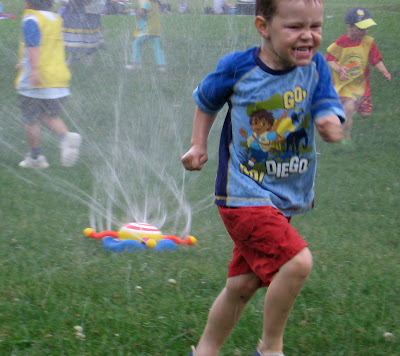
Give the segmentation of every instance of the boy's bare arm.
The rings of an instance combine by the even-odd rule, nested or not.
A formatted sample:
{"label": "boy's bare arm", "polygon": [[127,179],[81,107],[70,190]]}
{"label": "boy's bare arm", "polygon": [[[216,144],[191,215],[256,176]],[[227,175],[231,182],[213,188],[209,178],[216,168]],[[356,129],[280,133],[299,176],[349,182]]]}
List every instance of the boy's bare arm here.
{"label": "boy's bare arm", "polygon": [[216,114],[214,115],[207,114],[197,107],[196,106],[191,142],[189,151],[183,156],[181,160],[186,170],[202,170],[203,164],[207,162],[208,158],[207,151],[207,142],[208,136],[214,121],[216,117]]}
{"label": "boy's bare arm", "polygon": [[39,70],[39,55],[40,57],[39,47],[27,47],[31,69],[29,76],[29,82],[34,86],[36,86],[41,83],[41,80]]}
{"label": "boy's bare arm", "polygon": [[348,69],[344,66],[341,67],[337,62],[333,61],[329,61],[327,62],[329,67],[338,74],[341,81],[344,81],[348,79]]}
{"label": "boy's bare arm", "polygon": [[379,61],[375,66],[376,69],[380,72],[381,72],[384,77],[387,81],[390,81],[391,79],[391,74],[390,74],[382,61]]}
{"label": "boy's bare arm", "polygon": [[328,115],[318,119],[316,122],[316,127],[320,135],[324,141],[329,142],[340,142],[343,138],[343,131],[341,122],[339,118],[335,115]]}

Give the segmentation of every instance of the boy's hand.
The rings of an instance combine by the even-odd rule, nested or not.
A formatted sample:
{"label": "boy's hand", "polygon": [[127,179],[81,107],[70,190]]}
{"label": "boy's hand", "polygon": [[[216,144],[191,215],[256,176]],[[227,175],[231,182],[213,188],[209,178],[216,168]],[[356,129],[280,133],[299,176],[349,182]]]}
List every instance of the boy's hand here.
{"label": "boy's hand", "polygon": [[40,77],[39,70],[36,70],[32,69],[29,75],[28,79],[29,83],[36,87],[38,85],[41,83],[41,79]]}
{"label": "boy's hand", "polygon": [[208,160],[208,156],[205,147],[200,145],[193,145],[190,149],[181,159],[182,164],[185,168],[186,169],[190,171],[197,170],[201,170],[203,166]]}
{"label": "boy's hand", "polygon": [[345,81],[348,80],[348,68],[344,66],[343,66],[339,68],[338,74],[341,81]]}
{"label": "boy's hand", "polygon": [[382,60],[375,65],[375,68],[384,76],[385,80],[389,82],[391,79],[391,75],[384,64]]}
{"label": "boy's hand", "polygon": [[385,79],[385,80],[389,82],[391,79],[391,74],[387,71],[383,73],[383,75]]}
{"label": "boy's hand", "polygon": [[342,125],[339,118],[335,115],[328,115],[318,119],[315,123],[317,129],[320,135],[324,141],[329,142],[340,142],[343,138],[343,132]]}

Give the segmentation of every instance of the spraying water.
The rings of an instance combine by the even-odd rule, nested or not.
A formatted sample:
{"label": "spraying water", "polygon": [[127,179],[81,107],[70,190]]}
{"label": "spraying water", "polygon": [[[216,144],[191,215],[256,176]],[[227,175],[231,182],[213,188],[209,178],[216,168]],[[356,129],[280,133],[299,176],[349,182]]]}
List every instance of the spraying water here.
{"label": "spraying water", "polygon": [[[202,66],[209,54],[204,52],[191,36],[177,37],[176,32],[171,25],[166,26],[165,45],[168,62],[166,74],[155,71],[150,44],[144,54],[142,71],[129,72],[124,67],[131,55],[132,35],[135,20],[134,16],[104,17],[103,24],[106,47],[95,55],[95,61],[92,66],[78,65],[71,66],[72,78],[71,86],[72,94],[68,99],[65,112],[61,115],[68,124],[69,130],[79,132],[83,138],[80,161],[70,171],[59,168],[58,157],[58,139],[49,131],[42,129],[42,139],[45,153],[51,165],[50,169],[27,172],[16,167],[18,160],[25,155],[28,148],[24,135],[17,100],[13,97],[12,114],[3,115],[4,126],[13,131],[16,135],[1,134],[0,145],[14,157],[13,163],[1,163],[6,169],[27,182],[42,189],[51,189],[68,196],[88,207],[88,224],[97,231],[116,229],[129,222],[135,221],[149,223],[169,233],[184,236],[190,233],[193,214],[212,205],[212,189],[198,201],[189,201],[185,192],[196,185],[201,176],[186,173],[180,163],[180,156],[188,149],[194,107],[191,92],[205,73],[214,68]],[[240,39],[232,21],[227,19],[223,24],[226,28],[223,32],[229,34],[223,46],[236,47]],[[89,189],[79,187],[69,176],[72,171],[82,171],[91,182]],[[9,62],[16,61],[16,53],[8,50]],[[210,160],[216,157],[217,149],[210,151]],[[181,24],[190,26],[190,18]],[[203,30],[211,31],[205,22]],[[187,56],[188,49],[193,52],[191,56]],[[221,46],[221,53],[228,50]],[[11,137],[19,137],[17,141]]]}

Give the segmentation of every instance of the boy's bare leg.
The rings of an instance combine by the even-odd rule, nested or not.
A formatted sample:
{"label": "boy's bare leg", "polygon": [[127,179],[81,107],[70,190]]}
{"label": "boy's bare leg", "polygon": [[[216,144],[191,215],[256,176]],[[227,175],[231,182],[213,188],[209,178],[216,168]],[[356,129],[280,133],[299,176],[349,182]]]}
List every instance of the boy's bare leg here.
{"label": "boy's bare leg", "polygon": [[252,273],[228,278],[226,285],[212,305],[208,318],[207,324],[198,344],[196,348],[196,356],[217,356],[221,347],[229,335],[234,326],[239,319],[248,302],[260,286],[260,280]]}
{"label": "boy's bare leg", "polygon": [[32,125],[25,125],[26,136],[27,138],[28,143],[31,148],[39,148],[41,144],[40,131],[40,125],[38,124],[34,124]]}
{"label": "boy's bare leg", "polygon": [[263,336],[259,346],[259,350],[262,354],[275,353],[283,352],[283,337],[285,326],[298,294],[303,286],[312,269],[312,256],[308,248],[305,248],[292,259],[282,266],[280,270],[273,280],[268,288],[265,298],[264,307],[264,321]]}
{"label": "boy's bare leg", "polygon": [[355,104],[353,100],[347,100],[343,105],[346,117],[346,120],[343,125],[343,139],[347,141],[351,141],[351,133],[353,122],[353,116],[355,108]]}
{"label": "boy's bare leg", "polygon": [[52,131],[58,136],[68,131],[68,129],[64,122],[60,118],[56,117],[50,117],[46,115],[42,117],[42,121],[43,125]]}

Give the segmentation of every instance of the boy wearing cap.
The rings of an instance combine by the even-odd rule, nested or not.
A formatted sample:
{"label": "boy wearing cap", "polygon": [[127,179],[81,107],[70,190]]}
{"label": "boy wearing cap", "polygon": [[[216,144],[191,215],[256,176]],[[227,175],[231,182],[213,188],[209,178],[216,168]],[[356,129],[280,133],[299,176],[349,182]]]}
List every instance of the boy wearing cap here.
{"label": "boy wearing cap", "polygon": [[390,82],[391,76],[382,61],[383,58],[373,38],[367,35],[370,27],[376,25],[367,9],[356,7],[350,9],[345,16],[345,22],[348,32],[337,39],[334,43],[329,46],[325,57],[331,70],[334,84],[345,110],[347,120],[343,125],[343,139],[342,143],[349,144],[351,139],[352,118],[355,110],[359,113],[361,117],[365,118],[371,115],[372,111],[370,80],[370,72],[369,65],[373,66]]}

